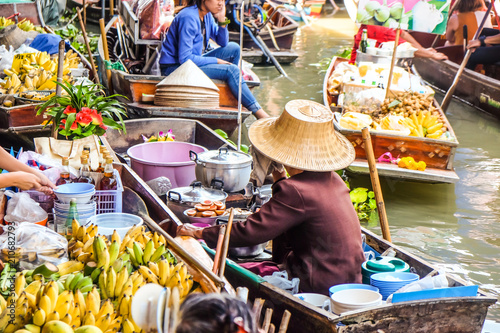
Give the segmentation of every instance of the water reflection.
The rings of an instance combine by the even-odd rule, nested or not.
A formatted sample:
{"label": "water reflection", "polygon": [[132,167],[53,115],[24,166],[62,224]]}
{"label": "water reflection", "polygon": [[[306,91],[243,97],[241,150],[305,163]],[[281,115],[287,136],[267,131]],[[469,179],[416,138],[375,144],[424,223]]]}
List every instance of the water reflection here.
{"label": "water reflection", "polygon": [[[500,196],[499,190],[500,180],[500,122],[493,118],[463,104],[452,101],[447,115],[460,142],[455,157],[455,169],[461,180],[455,184],[424,184],[385,179],[381,181],[393,242],[445,270],[496,295],[500,295]],[[352,37],[357,30],[342,11],[332,17],[319,19],[309,27],[303,27],[296,35],[294,48],[301,56],[291,65],[283,68],[296,83],[281,77],[274,67],[256,67],[255,72],[261,77],[262,85],[256,92],[256,96],[264,109],[272,115],[279,115],[287,101],[294,99],[310,99],[322,103],[322,87],[324,76],[319,65],[322,59],[330,58],[338,51],[352,44]],[[372,187],[367,176],[353,176],[350,183],[354,186]],[[488,318],[500,321],[500,309],[491,306]],[[379,226],[366,226],[380,235]],[[249,119],[246,125],[253,121]]]}

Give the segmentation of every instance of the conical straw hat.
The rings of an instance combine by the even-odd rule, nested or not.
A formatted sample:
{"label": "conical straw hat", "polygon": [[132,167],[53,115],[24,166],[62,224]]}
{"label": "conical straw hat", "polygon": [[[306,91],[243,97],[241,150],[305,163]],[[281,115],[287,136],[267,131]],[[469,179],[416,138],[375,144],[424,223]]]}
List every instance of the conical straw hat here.
{"label": "conical straw hat", "polygon": [[351,164],[356,156],[354,148],[347,138],[334,129],[333,114],[328,108],[318,103],[307,100],[294,100],[287,103],[282,114],[278,117],[261,119],[252,124],[248,133],[250,141],[254,147],[267,157],[284,165],[303,170],[312,171],[331,171],[343,169]]}
{"label": "conical straw hat", "polygon": [[219,91],[218,87],[215,84],[199,67],[190,60],[188,60],[169,75],[159,83],[158,82],[157,87],[168,86],[183,86],[198,87],[207,88],[212,90]]}

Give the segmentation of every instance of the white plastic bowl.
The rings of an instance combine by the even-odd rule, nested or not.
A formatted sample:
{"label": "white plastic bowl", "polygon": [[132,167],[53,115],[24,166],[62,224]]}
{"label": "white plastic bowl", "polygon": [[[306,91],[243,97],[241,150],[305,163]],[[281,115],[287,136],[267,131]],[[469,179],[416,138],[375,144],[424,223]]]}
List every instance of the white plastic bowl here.
{"label": "white plastic bowl", "polygon": [[98,226],[98,233],[110,237],[115,229],[122,239],[124,238],[128,230],[134,225],[142,225],[143,221],[141,217],[132,214],[122,213],[105,213],[96,215],[89,219],[88,224],[92,223]]}
{"label": "white plastic bowl", "polygon": [[376,306],[382,304],[382,295],[379,293],[371,290],[363,289],[350,289],[346,290],[342,290],[335,293],[331,296],[331,304],[332,312],[339,314],[350,311],[361,309],[367,307]]}

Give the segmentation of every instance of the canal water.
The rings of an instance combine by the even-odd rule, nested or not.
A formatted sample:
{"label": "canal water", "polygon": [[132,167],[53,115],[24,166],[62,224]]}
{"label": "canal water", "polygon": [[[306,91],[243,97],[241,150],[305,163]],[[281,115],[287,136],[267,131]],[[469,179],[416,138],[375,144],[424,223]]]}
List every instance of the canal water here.
{"label": "canal water", "polygon": [[[383,193],[393,242],[448,272],[456,275],[498,297],[500,290],[500,122],[454,100],[448,110],[447,116],[458,138],[459,142],[454,164],[461,181],[455,184],[425,184],[385,179],[381,179]],[[322,87],[324,76],[324,60],[330,58],[343,48],[351,46],[357,29],[343,9],[331,17],[331,7],[327,7],[326,14],[309,26],[302,25],[295,37],[294,48],[300,56],[294,63],[283,67],[292,80],[286,79],[272,66],[253,67],[263,84],[253,92],[264,109],[271,115],[279,115],[287,101],[295,99],[309,99],[322,103]],[[371,188],[369,176],[351,177],[351,186]],[[487,319],[500,321],[500,306],[492,306]],[[363,225],[369,229],[381,235],[379,226]]]}

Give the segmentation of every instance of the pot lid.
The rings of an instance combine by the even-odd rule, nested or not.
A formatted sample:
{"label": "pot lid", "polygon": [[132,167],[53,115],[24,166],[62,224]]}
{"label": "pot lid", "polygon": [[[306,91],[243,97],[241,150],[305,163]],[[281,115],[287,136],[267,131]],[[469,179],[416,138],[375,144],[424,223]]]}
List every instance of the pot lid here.
{"label": "pot lid", "polygon": [[224,201],[227,197],[227,193],[221,190],[203,187],[201,182],[193,182],[190,186],[175,188],[171,190],[167,193],[167,197],[169,201],[180,202],[193,202],[197,203],[204,200],[219,201]]}
{"label": "pot lid", "polygon": [[252,157],[246,153],[230,150],[226,148],[221,148],[218,150],[213,150],[201,153],[198,154],[198,159],[200,162],[222,164],[239,164],[252,162]]}

